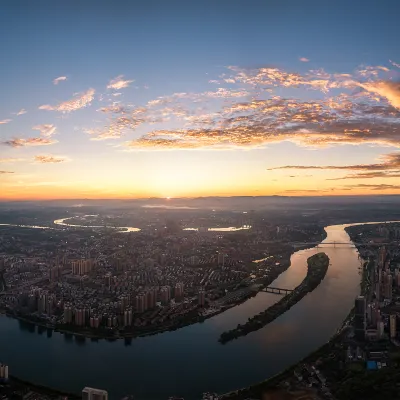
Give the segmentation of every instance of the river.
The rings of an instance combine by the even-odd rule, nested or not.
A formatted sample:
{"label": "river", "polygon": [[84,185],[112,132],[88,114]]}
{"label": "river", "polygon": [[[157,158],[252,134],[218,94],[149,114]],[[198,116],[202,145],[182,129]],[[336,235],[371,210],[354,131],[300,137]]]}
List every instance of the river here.
{"label": "river", "polygon": [[358,253],[344,229],[347,225],[335,225],[324,228],[327,233],[326,242],[346,242],[348,246],[314,248],[298,251],[292,255],[290,268],[274,281],[273,286],[293,289],[305,278],[307,268],[306,259],[315,253],[323,251],[329,256],[331,264],[325,278],[317,288],[284,314],[262,329],[223,345],[217,341],[221,332],[230,329],[279,300],[281,296],[261,292],[244,303],[201,323],[158,335],[134,339],[129,346],[122,340],[111,342],[104,341],[94,342],[88,340],[80,342],[55,332],[49,338],[46,331],[40,334],[37,329],[28,328],[24,323],[7,317],[0,317],[0,330],[2,334],[0,345],[0,361],[9,365],[11,374],[32,382],[66,391],[79,393],[85,385],[108,390],[110,399],[118,399],[127,394],[133,394],[137,399],[146,400],[166,399],[171,395],[182,396],[187,400],[200,399],[203,391],[227,392],[265,379],[298,361],[327,341],[335,333],[353,306],[354,299],[359,293],[360,278]]}

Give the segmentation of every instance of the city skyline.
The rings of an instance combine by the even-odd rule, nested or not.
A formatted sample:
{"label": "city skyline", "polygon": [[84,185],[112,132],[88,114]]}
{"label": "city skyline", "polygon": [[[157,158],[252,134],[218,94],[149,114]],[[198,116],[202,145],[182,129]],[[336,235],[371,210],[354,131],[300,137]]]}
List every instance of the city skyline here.
{"label": "city skyline", "polygon": [[123,1],[56,4],[46,1],[36,5],[15,1],[2,6],[0,31],[7,39],[0,46],[5,62],[0,65],[0,172],[1,200],[98,198],[193,197],[201,196],[336,195],[400,194],[400,58],[396,36],[398,3],[389,0],[384,6],[372,1],[365,1],[361,10],[355,5],[339,1],[322,9],[317,1],[294,2],[250,1],[223,2],[153,2],[143,3]]}

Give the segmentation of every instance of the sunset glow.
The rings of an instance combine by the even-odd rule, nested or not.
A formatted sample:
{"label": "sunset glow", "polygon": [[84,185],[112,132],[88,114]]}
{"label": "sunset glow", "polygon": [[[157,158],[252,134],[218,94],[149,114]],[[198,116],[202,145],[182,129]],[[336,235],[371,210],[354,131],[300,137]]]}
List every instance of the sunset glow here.
{"label": "sunset glow", "polygon": [[[371,43],[368,55],[358,48],[358,39],[341,32],[329,45],[352,49],[331,56],[329,46],[320,46],[305,39],[321,27],[309,18],[306,29],[299,31],[300,46],[293,44],[293,35],[286,35],[301,23],[292,17],[281,21],[286,31],[277,42],[268,23],[263,23],[258,35],[253,34],[248,13],[231,15],[247,26],[235,39],[225,36],[200,13],[191,35],[177,37],[175,28],[163,29],[164,20],[160,19],[156,35],[144,21],[133,23],[123,16],[110,22],[115,29],[91,32],[92,25],[99,23],[109,10],[105,6],[92,15],[89,7],[82,7],[82,15],[90,18],[87,27],[73,23],[78,16],[65,6],[62,24],[52,27],[39,23],[36,30],[35,15],[44,20],[51,17],[56,9],[48,6],[43,13],[37,8],[32,16],[20,16],[22,27],[6,22],[1,27],[12,39],[2,45],[2,56],[9,58],[1,73],[0,156],[0,199],[110,198],[222,196],[243,195],[282,195],[286,196],[388,194],[400,193],[400,119],[400,58],[396,42],[385,32],[385,51]],[[42,60],[32,51],[18,69],[14,68],[24,53],[24,40],[36,40],[37,48],[47,56]],[[256,50],[267,45],[268,51],[249,50],[239,58],[235,52],[247,42]],[[77,27],[70,37],[64,34],[64,24]],[[222,20],[227,32],[232,34],[228,17]],[[58,50],[72,44],[74,48],[69,54]],[[143,32],[139,42],[131,41],[137,32]],[[210,27],[211,33],[196,29],[206,25]],[[165,16],[176,13],[172,7],[165,10]],[[207,60],[208,51],[219,55]],[[379,31],[375,31],[375,43],[379,42]],[[181,19],[185,20],[185,11],[179,10]],[[188,52],[178,50],[190,44]],[[112,47],[124,48],[123,54]],[[160,45],[165,53],[155,51]],[[42,36],[50,39],[41,43]],[[369,43],[366,36],[361,43]]]}

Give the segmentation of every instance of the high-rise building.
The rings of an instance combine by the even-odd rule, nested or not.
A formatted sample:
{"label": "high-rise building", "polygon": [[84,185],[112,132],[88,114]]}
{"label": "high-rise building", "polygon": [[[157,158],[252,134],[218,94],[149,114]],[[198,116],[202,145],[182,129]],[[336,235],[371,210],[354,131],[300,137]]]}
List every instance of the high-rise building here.
{"label": "high-rise building", "polygon": [[151,288],[146,291],[147,304],[147,308],[150,309],[151,309],[155,308],[157,300],[157,290],[152,288]]}
{"label": "high-rise building", "polygon": [[175,301],[179,301],[183,299],[184,295],[184,284],[180,282],[175,285],[174,294]]}
{"label": "high-rise building", "polygon": [[367,307],[367,321],[368,325],[372,324],[373,309],[373,305],[371,304],[370,303]]}
{"label": "high-rise building", "polygon": [[355,328],[355,335],[356,339],[361,341],[365,339],[366,319],[366,300],[364,296],[358,296],[355,301],[355,316],[354,320]]}
{"label": "high-rise building", "polygon": [[39,295],[38,302],[38,309],[39,313],[46,313],[47,300],[47,296],[46,293],[43,293]]}
{"label": "high-rise building", "polygon": [[223,267],[224,267],[225,263],[225,258],[226,254],[225,253],[221,251],[222,252],[218,252],[218,265],[219,265]]}
{"label": "high-rise building", "polygon": [[190,265],[194,266],[199,264],[199,257],[195,255],[194,255],[190,257]]}
{"label": "high-rise building", "polygon": [[130,309],[125,311],[124,312],[124,326],[131,326],[132,324],[132,310]]}
{"label": "high-rise building", "polygon": [[397,324],[396,315],[390,315],[389,319],[390,337],[391,338],[395,338],[397,333]]}
{"label": "high-rise building", "polygon": [[387,254],[385,246],[384,248],[383,246],[380,250],[379,260],[379,264],[381,268],[383,268],[385,264]]}
{"label": "high-rise building", "polygon": [[64,324],[68,324],[72,323],[72,319],[73,313],[71,305],[66,303],[64,306]]}
{"label": "high-rise building", "polygon": [[170,286],[163,286],[160,291],[160,299],[163,304],[169,304],[171,297],[171,290]]}
{"label": "high-rise building", "polygon": [[380,302],[380,297],[381,293],[380,286],[380,282],[377,282],[375,288],[375,295],[378,302]]}
{"label": "high-rise building", "polygon": [[8,365],[2,364],[0,364],[0,381],[3,382],[7,382],[9,378]]}
{"label": "high-rise building", "polygon": [[50,282],[58,281],[61,276],[61,266],[58,265],[51,268],[50,269],[49,274],[49,278]]}
{"label": "high-rise building", "polygon": [[379,311],[379,309],[377,305],[375,303],[372,307],[371,312],[371,318],[370,323],[375,329],[377,326],[377,324],[380,316]]}
{"label": "high-rise building", "polygon": [[137,312],[143,312],[147,310],[147,298],[145,293],[139,293],[135,298],[135,308]]}
{"label": "high-rise building", "polygon": [[384,334],[384,323],[383,321],[379,321],[377,325],[378,337],[379,339],[383,338]]}
{"label": "high-rise building", "polygon": [[104,390],[87,387],[85,387],[82,391],[82,400],[108,400],[108,392]]}
{"label": "high-rise building", "polygon": [[198,295],[198,303],[200,307],[204,307],[205,303],[205,291],[204,289],[200,289]]}
{"label": "high-rise building", "polygon": [[85,326],[86,320],[86,310],[81,308],[75,308],[75,325],[80,326]]}
{"label": "high-rise building", "polygon": [[76,275],[84,275],[89,274],[92,270],[95,264],[93,259],[80,259],[82,260],[78,260],[72,261],[71,268],[72,266],[72,273]]}
{"label": "high-rise building", "polygon": [[390,274],[386,274],[385,278],[384,287],[385,294],[385,298],[391,301],[392,299],[392,275]]}

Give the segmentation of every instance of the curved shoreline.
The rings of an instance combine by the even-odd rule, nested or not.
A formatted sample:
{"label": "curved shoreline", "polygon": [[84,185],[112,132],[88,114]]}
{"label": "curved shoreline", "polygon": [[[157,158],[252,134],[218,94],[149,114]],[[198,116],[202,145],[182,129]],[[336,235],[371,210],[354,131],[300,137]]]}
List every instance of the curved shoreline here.
{"label": "curved shoreline", "polygon": [[[285,369],[270,377],[265,380],[259,382],[252,385],[227,392],[220,395],[220,400],[233,400],[246,399],[252,396],[260,396],[263,390],[275,387],[288,376],[293,374],[293,371],[297,368],[299,364],[309,362],[321,354],[325,353],[328,349],[340,339],[348,324],[352,319],[354,315],[354,308],[353,306],[337,330],[328,341],[295,363],[289,366]],[[400,221],[379,221],[375,222],[370,222],[336,225],[331,225],[331,227],[339,226],[343,226],[343,230],[347,233],[347,228],[352,226],[363,225],[369,225],[391,223],[399,223]],[[362,277],[360,281],[360,291],[361,295],[365,294],[366,288],[364,282],[366,278],[366,266],[369,262],[363,259],[363,266]],[[349,234],[350,242],[354,242]],[[358,249],[357,246],[354,247],[358,250]]]}
{"label": "curved shoreline", "polygon": [[[222,398],[230,398],[225,396],[232,396],[239,392],[244,395],[246,391],[260,386],[260,385],[273,385],[274,382],[278,382],[280,376],[290,370],[296,366],[301,362],[312,357],[317,353],[324,350],[326,345],[329,345],[341,332],[339,328],[331,338],[321,346],[314,350],[304,357],[299,361],[297,361],[287,368],[283,369],[283,371],[278,373],[263,381],[252,385],[242,386],[242,389],[232,390],[230,392],[224,391],[219,392],[226,393]],[[397,221],[377,221],[375,222],[366,223],[342,224],[337,224],[336,226],[344,228],[344,225],[350,226],[353,225],[380,224],[379,223],[399,222]],[[350,317],[351,319],[351,312],[347,315],[342,323],[342,327]],[[68,386],[64,387],[66,388],[65,392],[68,391]],[[29,383],[29,377],[25,382]],[[29,384],[33,387],[35,387],[35,384]],[[53,386],[51,384],[47,386],[50,388]],[[40,387],[40,385],[36,385],[36,387]],[[336,225],[330,225],[333,227]],[[330,227],[326,227],[325,230],[328,228]],[[270,382],[269,384],[266,382]]]}
{"label": "curved shoreline", "polygon": [[309,257],[307,260],[307,274],[303,281],[291,292],[283,297],[282,299],[262,312],[248,319],[248,322],[243,325],[239,324],[237,328],[222,333],[219,340],[223,344],[258,330],[264,327],[286,312],[300,301],[309,293],[316,289],[325,277],[329,264],[329,258],[325,253],[321,252]]}
{"label": "curved shoreline", "polygon": [[[101,340],[109,340],[132,339],[156,335],[161,333],[175,331],[198,323],[202,323],[208,319],[216,316],[244,303],[259,293],[259,290],[245,294],[244,296],[214,312],[207,315],[201,315],[193,316],[174,325],[169,325],[157,327],[153,329],[145,330],[134,332],[114,332],[107,335],[103,333],[99,333],[98,330],[91,330],[87,329],[81,331],[71,330],[61,325],[50,325],[49,323],[30,319],[25,316],[15,314],[6,310],[0,310],[0,313],[5,314],[7,317],[22,321],[41,328],[50,329],[57,333],[72,335],[82,338]],[[287,260],[281,260],[281,269],[274,271],[262,284],[266,286],[270,285],[291,267],[291,263],[290,259],[295,252],[291,252]],[[304,250],[308,249],[307,245],[296,249],[296,251]]]}
{"label": "curved shoreline", "polygon": [[[76,216],[71,216],[73,217],[68,217],[55,220],[52,222],[56,225],[64,226],[69,227],[82,228],[99,229],[103,228],[104,229],[115,229],[120,232],[137,232],[142,230],[139,228],[131,227],[127,227],[105,226],[96,226],[72,224],[65,223],[64,221],[74,218],[76,218]],[[85,215],[85,217],[90,216],[96,216],[94,215]]]}

